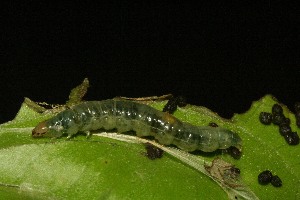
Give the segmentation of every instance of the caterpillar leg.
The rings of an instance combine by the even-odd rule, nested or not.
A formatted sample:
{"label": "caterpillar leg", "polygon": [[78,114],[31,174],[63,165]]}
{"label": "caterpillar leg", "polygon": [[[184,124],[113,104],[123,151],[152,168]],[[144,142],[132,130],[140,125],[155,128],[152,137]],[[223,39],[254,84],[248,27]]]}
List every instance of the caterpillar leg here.
{"label": "caterpillar leg", "polygon": [[92,135],[93,134],[89,131],[85,131],[86,137],[88,140]]}
{"label": "caterpillar leg", "polygon": [[[82,133],[86,134],[86,137],[87,139],[91,137],[92,135],[93,134],[89,131],[85,131]],[[75,134],[70,134],[67,136],[67,140],[70,140],[74,135]]]}
{"label": "caterpillar leg", "polygon": [[72,135],[68,135],[66,139],[66,140],[70,140],[72,137]]}

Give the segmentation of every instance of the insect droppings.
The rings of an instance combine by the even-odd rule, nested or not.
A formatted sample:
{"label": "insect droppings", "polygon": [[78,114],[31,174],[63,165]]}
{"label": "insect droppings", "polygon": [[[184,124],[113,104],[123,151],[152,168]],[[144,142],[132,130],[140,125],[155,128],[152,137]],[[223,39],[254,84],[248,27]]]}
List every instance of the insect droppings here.
{"label": "insect droppings", "polygon": [[235,147],[232,146],[226,150],[228,151],[229,155],[235,159],[240,159],[241,155],[241,151]]}
{"label": "insect droppings", "polygon": [[281,187],[282,186],[282,182],[280,178],[276,175],[274,176],[273,176],[271,180],[271,184],[275,187]]}
{"label": "insect droppings", "polygon": [[260,122],[266,125],[267,125],[271,124],[272,120],[272,114],[270,113],[265,112],[261,112],[259,118]]}
{"label": "insect droppings", "polygon": [[[273,124],[278,125],[280,134],[285,138],[286,142],[290,145],[295,145],[299,144],[299,137],[297,133],[298,132],[292,132],[292,130],[290,126],[290,119],[284,116],[282,107],[278,104],[274,104],[272,108],[272,114],[270,113],[265,112],[261,112],[259,118],[261,122],[261,123],[266,124],[266,125],[270,123],[270,119],[272,119]],[[298,123],[298,121],[300,126],[300,114],[300,113],[296,113],[296,123]],[[298,107],[300,107],[300,103],[299,105],[295,106],[295,110],[298,110]],[[297,122],[298,117],[299,119]]]}
{"label": "insect droppings", "polygon": [[138,103],[131,101],[113,99],[101,101],[88,101],[77,105],[56,115],[48,120],[42,122],[35,127],[32,131],[32,137],[39,137],[46,136],[51,137],[60,137],[66,133],[69,138],[78,132],[84,132],[90,136],[90,131],[97,130],[102,128],[106,130],[111,130],[116,128],[120,133],[127,132],[131,130],[135,131],[138,137],[148,136],[152,136],[162,144],[167,145],[173,144],[185,151],[191,151],[200,150],[206,152],[211,152],[220,149],[226,149],[233,146],[240,150],[242,146],[242,141],[238,134],[224,128],[219,127],[199,126],[195,126],[189,123],[182,122],[170,114],[159,111],[147,105]]}
{"label": "insect droppings", "polygon": [[266,170],[262,172],[258,175],[258,182],[262,185],[266,185],[270,183],[275,187],[279,187],[282,186],[282,182],[281,180],[277,175],[273,176],[271,172],[268,170]]}
{"label": "insect droppings", "polygon": [[277,114],[282,115],[283,113],[283,108],[278,104],[274,104],[272,107],[272,114],[275,115]]}
{"label": "insect droppings", "polygon": [[146,151],[147,149],[146,155],[149,159],[153,160],[157,158],[161,158],[163,155],[164,150],[163,152],[163,150],[155,146],[150,143],[146,143],[145,145]]}
{"label": "insect droppings", "polygon": [[292,132],[291,127],[290,126],[285,124],[281,124],[279,127],[279,131],[282,136],[284,136],[291,132]]}
{"label": "insect droppings", "polygon": [[273,124],[278,125],[282,124],[285,120],[285,117],[281,114],[277,114],[273,115],[273,116],[272,120]]}
{"label": "insect droppings", "polygon": [[258,176],[258,181],[261,185],[265,185],[271,182],[272,177],[272,173],[268,170],[261,172]]}
{"label": "insect droppings", "polygon": [[298,145],[299,143],[299,137],[297,133],[298,132],[289,132],[288,134],[284,135],[284,137],[286,141],[289,145]]}
{"label": "insect droppings", "polygon": [[164,105],[163,112],[167,112],[171,114],[172,114],[177,110],[177,106],[182,107],[186,105],[187,104],[185,98],[181,96],[177,96],[179,97],[173,97],[170,99],[169,100],[165,106]]}

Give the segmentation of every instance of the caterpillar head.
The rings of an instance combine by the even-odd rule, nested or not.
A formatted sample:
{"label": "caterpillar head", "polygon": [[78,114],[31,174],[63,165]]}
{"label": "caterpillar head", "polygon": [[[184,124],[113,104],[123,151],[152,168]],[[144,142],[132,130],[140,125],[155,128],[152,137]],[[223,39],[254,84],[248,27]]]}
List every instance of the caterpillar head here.
{"label": "caterpillar head", "polygon": [[55,122],[54,124],[50,121],[42,121],[44,122],[40,122],[32,131],[32,137],[38,138],[41,137],[52,137],[56,138],[60,137],[63,133],[64,128],[61,124],[61,121]]}
{"label": "caterpillar head", "polygon": [[46,126],[46,121],[44,121],[40,123],[32,130],[32,137],[41,137],[45,135],[47,133],[48,129],[47,124]]}

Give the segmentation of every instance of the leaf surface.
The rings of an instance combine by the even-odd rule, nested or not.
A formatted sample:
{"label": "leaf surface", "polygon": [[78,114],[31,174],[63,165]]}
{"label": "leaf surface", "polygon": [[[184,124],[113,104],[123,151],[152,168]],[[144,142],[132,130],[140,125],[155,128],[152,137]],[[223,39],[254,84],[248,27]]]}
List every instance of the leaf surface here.
{"label": "leaf surface", "polygon": [[[22,106],[16,117],[13,121],[0,125],[0,157],[1,161],[0,170],[0,196],[4,196],[8,199],[43,199],[47,198],[54,199],[229,199],[225,189],[210,177],[196,169],[188,163],[181,160],[168,153],[164,154],[163,159],[149,160],[145,155],[146,150],[142,143],[130,143],[109,138],[99,137],[95,135],[88,139],[84,136],[79,135],[68,141],[65,137],[58,139],[51,139],[47,138],[37,139],[31,138],[31,131],[37,123],[56,114],[49,112],[39,113],[27,100]],[[210,122],[214,122],[221,126],[238,133],[243,140],[243,155],[239,160],[235,160],[228,155],[218,151],[211,153],[197,152],[192,158],[199,158],[204,162],[209,163],[218,157],[238,167],[241,171],[241,179],[259,199],[300,199],[299,192],[300,169],[299,171],[299,146],[289,146],[279,133],[277,126],[273,125],[266,126],[260,123],[258,119],[259,113],[263,111],[270,112],[273,104],[278,102],[271,96],[267,95],[258,101],[254,102],[249,111],[243,114],[237,114],[230,120],[224,119],[206,108],[189,105],[176,111],[174,115],[181,120],[200,126],[206,125]],[[258,174],[268,168],[282,179],[283,187],[275,188],[271,184],[264,186],[259,185],[257,179]],[[291,119],[292,130],[297,131],[294,115],[284,106],[285,115]],[[149,103],[161,111],[166,101]]]}

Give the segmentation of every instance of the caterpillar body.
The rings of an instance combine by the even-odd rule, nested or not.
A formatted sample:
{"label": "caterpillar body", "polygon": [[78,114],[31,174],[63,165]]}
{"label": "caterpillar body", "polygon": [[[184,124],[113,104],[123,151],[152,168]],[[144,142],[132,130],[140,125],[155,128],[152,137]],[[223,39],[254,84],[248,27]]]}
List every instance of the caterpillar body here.
{"label": "caterpillar body", "polygon": [[32,137],[39,137],[43,136],[52,137],[59,137],[66,133],[70,137],[78,132],[85,132],[89,135],[89,131],[101,129],[111,130],[116,128],[120,132],[126,132],[131,130],[135,131],[138,137],[148,136],[152,136],[162,144],[167,145],[173,144],[185,151],[189,151],[200,150],[206,152],[211,152],[220,149],[226,149],[232,146],[240,150],[242,145],[242,141],[238,134],[226,129],[220,127],[200,126],[195,126],[188,123],[182,122],[171,114],[159,111],[147,105],[125,100],[110,99],[101,101],[88,101],[77,105],[58,114],[54,117],[40,123],[32,130]]}

